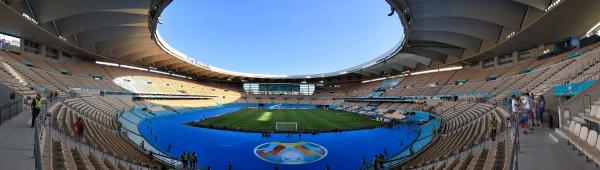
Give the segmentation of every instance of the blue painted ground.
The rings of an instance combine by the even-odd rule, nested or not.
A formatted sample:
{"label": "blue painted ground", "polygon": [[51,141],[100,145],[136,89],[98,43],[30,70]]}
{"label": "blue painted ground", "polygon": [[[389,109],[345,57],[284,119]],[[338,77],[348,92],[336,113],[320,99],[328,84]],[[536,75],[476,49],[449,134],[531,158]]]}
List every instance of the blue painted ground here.
{"label": "blue painted ground", "polygon": [[[138,126],[141,133],[150,144],[167,154],[178,157],[184,151],[197,152],[199,165],[210,166],[215,170],[226,169],[227,162],[231,161],[234,169],[247,169],[251,170],[264,169],[273,169],[274,164],[263,160],[254,155],[254,149],[259,145],[269,142],[298,142],[303,141],[315,143],[324,147],[328,150],[328,155],[321,160],[311,163],[299,165],[278,165],[281,170],[289,170],[323,169],[328,165],[333,169],[357,169],[362,166],[362,161],[366,157],[370,163],[374,155],[383,153],[386,149],[390,158],[402,150],[406,150],[409,144],[416,140],[419,134],[419,128],[415,125],[404,125],[393,128],[380,128],[351,131],[339,133],[322,133],[318,135],[303,134],[300,138],[297,134],[290,138],[285,134],[275,134],[271,137],[263,138],[259,133],[248,133],[217,130],[186,126],[184,123],[231,112],[241,109],[241,106],[228,106],[228,107],[208,109],[200,111],[157,117],[144,120]],[[170,142],[174,147],[168,153],[167,149]],[[154,142],[154,136],[158,138]]]}

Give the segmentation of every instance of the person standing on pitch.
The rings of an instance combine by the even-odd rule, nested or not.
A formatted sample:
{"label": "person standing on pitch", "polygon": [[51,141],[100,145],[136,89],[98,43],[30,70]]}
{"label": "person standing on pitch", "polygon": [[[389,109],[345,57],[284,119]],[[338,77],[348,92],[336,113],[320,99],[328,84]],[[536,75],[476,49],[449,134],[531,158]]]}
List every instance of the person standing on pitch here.
{"label": "person standing on pitch", "polygon": [[186,151],[185,150],[182,154],[181,158],[184,169],[188,167],[188,155]]}
{"label": "person standing on pitch", "polygon": [[377,155],[375,155],[373,159],[373,169],[375,170],[379,170],[379,166],[378,168],[379,162],[378,164],[379,159]]}
{"label": "person standing on pitch", "polygon": [[195,152],[192,152],[191,157],[191,167],[194,169],[196,169],[197,165],[197,157]]}

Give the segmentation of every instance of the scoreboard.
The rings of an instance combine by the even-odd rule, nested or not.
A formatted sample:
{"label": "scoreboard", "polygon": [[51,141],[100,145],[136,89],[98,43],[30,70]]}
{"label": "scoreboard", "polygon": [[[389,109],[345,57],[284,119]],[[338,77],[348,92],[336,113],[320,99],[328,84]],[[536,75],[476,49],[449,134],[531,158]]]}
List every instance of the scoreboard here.
{"label": "scoreboard", "polygon": [[267,94],[290,95],[312,95],[315,89],[315,84],[305,84],[283,83],[244,83],[243,88],[247,94]]}

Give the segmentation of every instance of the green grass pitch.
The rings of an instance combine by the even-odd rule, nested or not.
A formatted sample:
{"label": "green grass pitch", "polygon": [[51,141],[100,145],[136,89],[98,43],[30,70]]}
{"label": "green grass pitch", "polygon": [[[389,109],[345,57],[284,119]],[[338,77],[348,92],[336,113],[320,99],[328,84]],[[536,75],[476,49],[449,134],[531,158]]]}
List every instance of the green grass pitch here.
{"label": "green grass pitch", "polygon": [[350,128],[352,129],[370,127],[379,125],[379,122],[367,118],[354,113],[351,113],[334,110],[320,110],[316,109],[308,110],[277,110],[255,109],[245,109],[217,117],[204,120],[199,123],[206,126],[211,125],[219,127],[226,126],[232,128],[238,127],[244,129],[269,130],[275,130],[275,122],[298,122],[298,130],[318,130],[343,129]]}

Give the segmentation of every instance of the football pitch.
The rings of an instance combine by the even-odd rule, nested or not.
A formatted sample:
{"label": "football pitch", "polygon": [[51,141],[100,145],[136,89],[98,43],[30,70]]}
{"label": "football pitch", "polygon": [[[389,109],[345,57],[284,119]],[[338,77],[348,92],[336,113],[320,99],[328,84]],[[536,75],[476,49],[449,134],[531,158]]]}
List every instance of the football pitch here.
{"label": "football pitch", "polygon": [[275,130],[276,122],[297,122],[298,130],[316,130],[323,131],[335,129],[357,129],[371,127],[379,125],[379,122],[357,114],[333,110],[322,110],[318,109],[302,110],[297,110],[293,109],[287,110],[250,109],[245,109],[216,117],[207,119],[200,122],[203,126],[209,126],[235,128],[258,130]]}

